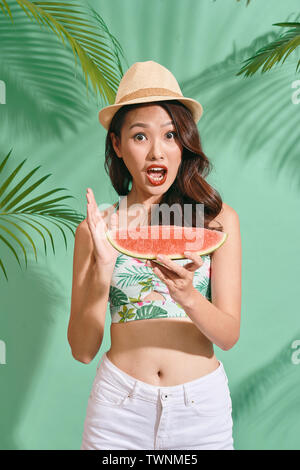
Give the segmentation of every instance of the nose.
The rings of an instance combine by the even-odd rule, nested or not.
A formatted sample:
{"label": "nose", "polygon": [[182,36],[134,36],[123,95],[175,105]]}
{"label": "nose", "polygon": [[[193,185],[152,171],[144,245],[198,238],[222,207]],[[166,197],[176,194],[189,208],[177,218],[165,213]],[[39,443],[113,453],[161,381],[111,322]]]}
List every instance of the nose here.
{"label": "nose", "polygon": [[161,143],[159,138],[155,139],[154,138],[150,153],[151,155],[151,159],[158,159],[160,160],[165,158],[164,152],[163,152]]}

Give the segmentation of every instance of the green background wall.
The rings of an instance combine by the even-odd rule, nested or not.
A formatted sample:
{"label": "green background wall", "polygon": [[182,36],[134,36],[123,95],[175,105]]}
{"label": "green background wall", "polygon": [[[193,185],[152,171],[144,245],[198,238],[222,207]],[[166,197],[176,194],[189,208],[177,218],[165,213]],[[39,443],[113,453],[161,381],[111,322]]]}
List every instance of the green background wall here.
{"label": "green background wall", "polygon": [[[201,0],[104,0],[91,2],[122,46],[126,59],[124,71],[136,61],[154,60],[169,68],[176,77],[185,95],[198,99],[203,104],[204,114],[198,125],[205,153],[212,161],[214,168],[208,179],[217,188],[225,202],[235,209],[240,218],[243,250],[242,271],[242,310],[241,333],[238,343],[230,351],[214,350],[227,371],[233,404],[235,449],[300,449],[299,429],[300,409],[300,354],[295,358],[293,342],[300,339],[299,308],[299,246],[300,226],[299,203],[299,116],[300,106],[292,102],[292,83],[299,78],[296,67],[299,56],[298,49],[281,65],[262,75],[259,70],[253,77],[236,76],[244,60],[269,41],[272,34],[280,30],[272,23],[296,20],[298,0],[260,2],[253,0],[246,9],[245,2]],[[98,362],[110,346],[110,318],[107,314],[105,343],[89,366],[73,360],[67,340],[67,331],[70,309],[74,237],[69,232],[67,252],[61,234],[53,229],[56,252],[44,256],[41,243],[37,263],[28,244],[29,260],[27,269],[21,269],[2,244],[0,248],[8,272],[9,282],[0,276],[0,339],[6,344],[6,364],[0,364],[0,449],[79,449],[88,398]],[[75,197],[68,205],[86,215],[86,187],[92,187],[98,203],[112,204],[118,198],[103,167],[105,132],[96,119],[101,102],[90,95],[88,99],[82,81],[71,78],[68,87],[72,88],[74,113],[63,113],[65,104],[63,97],[54,111],[46,112],[35,89],[22,93],[22,74],[18,84],[12,74],[19,72],[11,64],[0,35],[0,79],[5,80],[7,88],[7,103],[0,106],[0,155],[2,159],[13,146],[13,152],[5,175],[27,157],[24,167],[27,172],[39,165],[38,177],[51,173],[40,192],[63,186]],[[73,77],[73,64],[70,60],[70,72]],[[81,112],[77,104],[77,99],[83,107]]]}

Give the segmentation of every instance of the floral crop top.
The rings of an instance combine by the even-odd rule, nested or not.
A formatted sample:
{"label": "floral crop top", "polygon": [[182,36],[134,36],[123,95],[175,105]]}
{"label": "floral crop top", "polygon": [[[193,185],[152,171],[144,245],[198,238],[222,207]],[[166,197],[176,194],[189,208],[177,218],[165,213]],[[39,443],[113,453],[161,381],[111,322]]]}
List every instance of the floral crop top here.
{"label": "floral crop top", "polygon": [[[117,257],[111,281],[109,294],[110,310],[112,323],[122,323],[136,320],[175,317],[188,317],[183,308],[171,298],[167,286],[155,275],[150,267],[146,266],[144,261],[121,253]],[[209,254],[202,256],[203,264],[199,269],[194,272],[193,285],[201,294],[211,301],[211,279],[210,272],[211,258]],[[165,300],[143,300],[152,291],[157,292],[163,296]],[[188,259],[176,259],[172,261],[183,266],[191,261]]]}

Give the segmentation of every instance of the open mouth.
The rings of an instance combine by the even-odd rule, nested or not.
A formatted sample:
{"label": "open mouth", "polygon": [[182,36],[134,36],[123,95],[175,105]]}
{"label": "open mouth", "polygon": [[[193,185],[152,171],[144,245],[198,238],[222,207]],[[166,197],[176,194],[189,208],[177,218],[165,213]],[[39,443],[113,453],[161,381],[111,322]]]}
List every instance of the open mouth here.
{"label": "open mouth", "polygon": [[167,171],[165,170],[158,170],[160,171],[150,169],[145,173],[147,173],[147,177],[149,181],[152,185],[160,185],[164,183],[166,179],[167,175]]}

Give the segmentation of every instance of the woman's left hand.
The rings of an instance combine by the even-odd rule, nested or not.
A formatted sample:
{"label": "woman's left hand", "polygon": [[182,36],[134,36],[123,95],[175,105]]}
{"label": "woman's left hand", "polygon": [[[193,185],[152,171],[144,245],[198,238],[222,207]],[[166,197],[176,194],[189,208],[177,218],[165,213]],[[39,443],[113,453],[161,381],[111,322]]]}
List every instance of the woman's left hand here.
{"label": "woman's left hand", "polygon": [[157,261],[162,262],[165,266],[160,265],[153,260],[149,260],[146,264],[152,268],[155,275],[165,283],[173,300],[183,306],[187,303],[189,297],[195,288],[194,289],[193,282],[194,272],[202,266],[203,262],[202,258],[195,253],[185,252],[184,254],[187,258],[192,259],[192,262],[181,266],[177,264],[166,256],[157,256]]}

